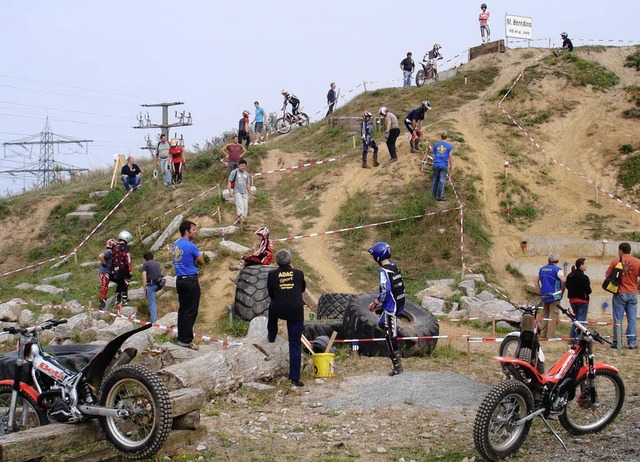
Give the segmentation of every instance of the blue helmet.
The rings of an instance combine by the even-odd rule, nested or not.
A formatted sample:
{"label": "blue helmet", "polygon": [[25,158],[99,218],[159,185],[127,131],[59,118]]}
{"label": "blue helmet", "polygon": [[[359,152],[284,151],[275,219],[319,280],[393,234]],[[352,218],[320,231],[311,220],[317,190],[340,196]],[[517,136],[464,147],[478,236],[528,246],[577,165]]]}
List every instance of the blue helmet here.
{"label": "blue helmet", "polygon": [[388,243],[382,242],[377,242],[368,250],[376,262],[379,262],[383,260],[391,258],[391,248]]}

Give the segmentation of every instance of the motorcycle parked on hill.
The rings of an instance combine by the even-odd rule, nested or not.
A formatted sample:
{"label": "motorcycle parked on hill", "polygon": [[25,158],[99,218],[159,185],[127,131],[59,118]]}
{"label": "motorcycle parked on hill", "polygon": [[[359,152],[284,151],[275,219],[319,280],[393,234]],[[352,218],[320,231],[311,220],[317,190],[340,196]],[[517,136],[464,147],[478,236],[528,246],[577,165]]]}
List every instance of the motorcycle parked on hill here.
{"label": "motorcycle parked on hill", "polygon": [[422,69],[417,72],[415,78],[416,86],[420,87],[425,84],[427,80],[431,80],[436,83],[439,79],[437,67],[436,59],[427,59],[426,61],[420,62]]}
{"label": "motorcycle parked on hill", "polygon": [[130,459],[144,459],[152,456],[162,447],[171,429],[172,423],[172,410],[170,397],[166,386],[159,376],[144,366],[129,364],[138,352],[135,348],[120,349],[126,340],[135,334],[152,327],[148,324],[115,337],[101,350],[78,373],[66,368],[54,357],[44,352],[39,343],[39,333],[65,323],[66,319],[57,320],[51,319],[36,326],[23,329],[16,327],[3,327],[5,333],[20,335],[13,379],[0,380],[0,436],[53,422],[74,423],[97,417],[103,435],[123,457]]}
{"label": "motorcycle parked on hill", "polygon": [[618,369],[608,364],[594,362],[593,341],[603,344],[608,341],[576,320],[572,313],[558,305],[559,310],[570,318],[577,331],[576,342],[545,374],[541,374],[529,361],[511,357],[495,357],[506,369],[508,379],[492,389],[482,402],[475,419],[473,438],[476,449],[487,460],[496,461],[512,455],[521,447],[528,435],[534,418],[539,416],[558,441],[568,450],[563,441],[547,422],[548,417],[556,416],[563,427],[572,435],[582,435],[601,431],[615,419],[623,406],[625,395],[625,387]]}
{"label": "motorcycle parked on hill", "polygon": [[276,119],[275,126],[277,131],[282,134],[288,133],[291,129],[293,125],[304,126],[309,126],[309,117],[306,113],[300,112],[295,115],[287,111],[286,106],[282,108],[283,113],[282,116]]}
{"label": "motorcycle parked on hill", "polygon": [[[501,342],[499,348],[499,356],[519,358],[529,363],[542,375],[545,371],[545,356],[538,340],[539,328],[537,320],[537,311],[543,307],[543,301],[554,294],[547,294],[542,296],[537,304],[528,304],[515,307],[523,312],[520,323],[520,331],[509,333]],[[509,371],[504,364],[502,364],[503,371],[506,375]]]}

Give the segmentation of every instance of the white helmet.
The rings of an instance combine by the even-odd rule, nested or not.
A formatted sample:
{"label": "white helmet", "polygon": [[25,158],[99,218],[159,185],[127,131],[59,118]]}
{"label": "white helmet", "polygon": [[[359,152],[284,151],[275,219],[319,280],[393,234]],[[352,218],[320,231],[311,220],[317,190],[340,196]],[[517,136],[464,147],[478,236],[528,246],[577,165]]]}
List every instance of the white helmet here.
{"label": "white helmet", "polygon": [[564,32],[563,32],[560,34],[562,39],[564,39],[568,38],[568,33]]}
{"label": "white helmet", "polygon": [[383,116],[387,115],[388,111],[387,107],[381,107],[379,110],[379,115]]}
{"label": "white helmet", "polygon": [[288,94],[288,91],[286,89],[282,89],[281,94],[286,95],[284,94]]}
{"label": "white helmet", "polygon": [[442,48],[440,44],[436,43],[435,43],[433,47],[433,49],[437,51],[438,50]]}
{"label": "white helmet", "polygon": [[254,234],[258,235],[264,238],[267,238],[269,235],[269,228],[265,226],[263,226],[256,230]]}
{"label": "white helmet", "polygon": [[124,230],[120,232],[118,236],[118,239],[123,241],[126,243],[128,243],[133,240],[133,237],[130,232]]}
{"label": "white helmet", "polygon": [[428,100],[424,100],[422,103],[422,108],[426,111],[433,109],[431,104]]}

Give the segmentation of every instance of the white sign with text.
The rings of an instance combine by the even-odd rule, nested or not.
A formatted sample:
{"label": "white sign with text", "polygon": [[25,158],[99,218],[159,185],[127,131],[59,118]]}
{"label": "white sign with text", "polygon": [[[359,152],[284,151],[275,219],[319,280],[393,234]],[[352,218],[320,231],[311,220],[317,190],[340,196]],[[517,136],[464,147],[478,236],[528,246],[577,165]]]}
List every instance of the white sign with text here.
{"label": "white sign with text", "polygon": [[505,17],[505,23],[506,37],[526,39],[533,39],[533,18],[506,14]]}

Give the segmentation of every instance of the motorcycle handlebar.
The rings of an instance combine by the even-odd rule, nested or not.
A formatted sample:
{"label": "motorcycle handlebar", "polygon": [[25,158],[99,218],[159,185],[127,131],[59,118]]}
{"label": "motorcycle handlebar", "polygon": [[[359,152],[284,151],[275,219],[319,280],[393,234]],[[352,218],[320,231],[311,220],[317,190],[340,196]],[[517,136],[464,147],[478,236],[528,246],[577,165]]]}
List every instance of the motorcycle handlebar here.
{"label": "motorcycle handlebar", "polygon": [[21,329],[17,327],[6,327],[2,330],[11,334],[18,334],[25,335],[34,331],[51,329],[51,328],[68,322],[67,318],[58,320],[54,319],[50,319],[37,326],[30,327],[25,329]]}

